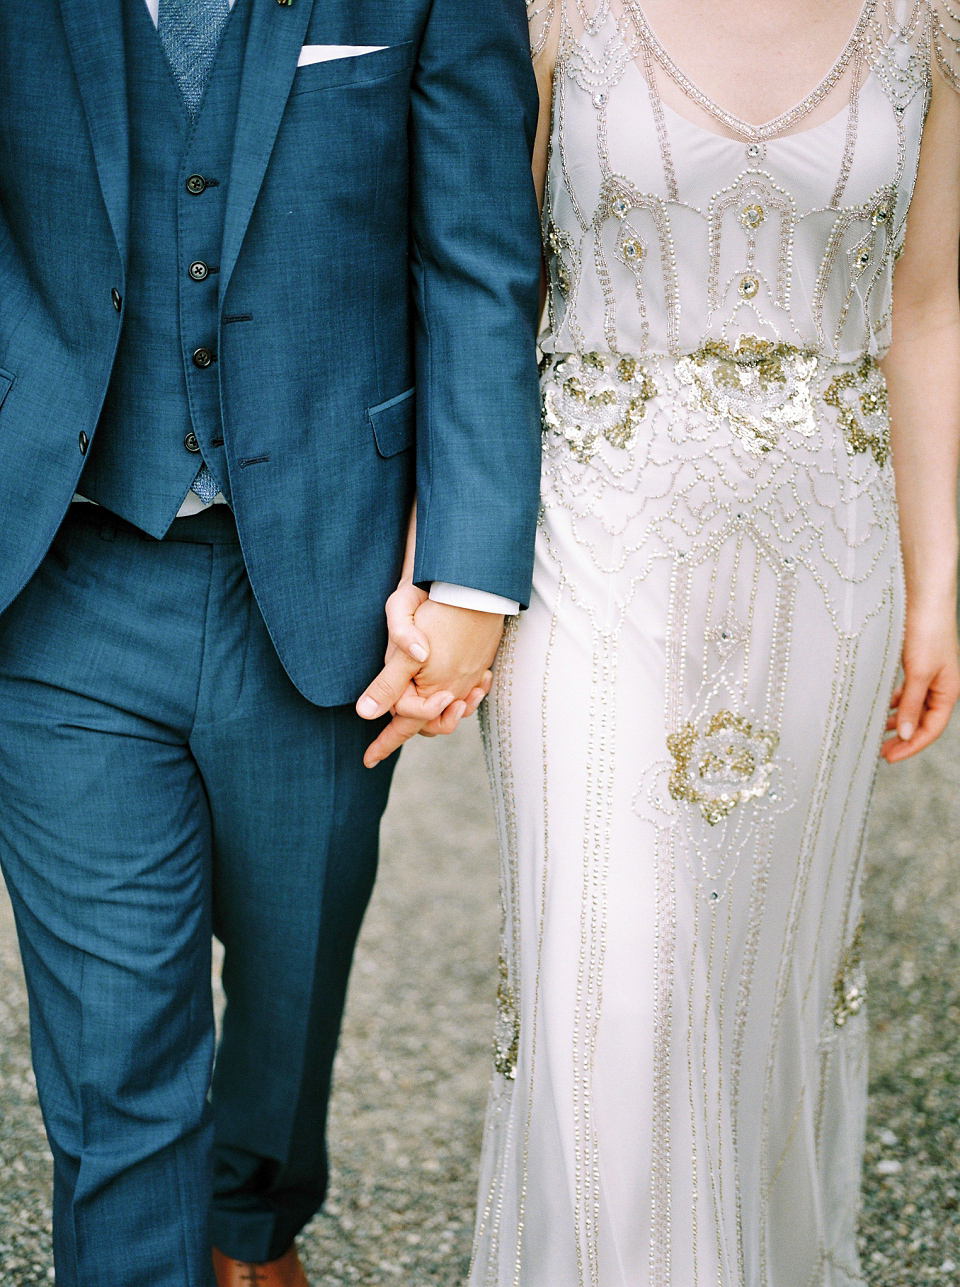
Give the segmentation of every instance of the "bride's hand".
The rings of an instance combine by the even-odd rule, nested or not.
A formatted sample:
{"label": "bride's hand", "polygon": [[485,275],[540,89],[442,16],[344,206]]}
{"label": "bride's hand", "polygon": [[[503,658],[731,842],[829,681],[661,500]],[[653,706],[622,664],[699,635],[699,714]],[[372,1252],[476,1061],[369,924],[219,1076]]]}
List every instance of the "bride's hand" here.
{"label": "bride's hand", "polygon": [[881,753],[888,763],[895,763],[917,754],[935,741],[944,731],[960,695],[960,666],[955,608],[951,604],[935,609],[908,611],[903,657],[904,680],[891,698],[891,714],[885,728],[896,735],[884,741]]}

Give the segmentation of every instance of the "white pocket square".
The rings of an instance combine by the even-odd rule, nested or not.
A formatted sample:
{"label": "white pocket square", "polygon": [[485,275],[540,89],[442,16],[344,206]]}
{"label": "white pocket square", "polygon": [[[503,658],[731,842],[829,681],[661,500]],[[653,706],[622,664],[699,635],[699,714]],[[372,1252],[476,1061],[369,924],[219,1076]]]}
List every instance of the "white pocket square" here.
{"label": "white pocket square", "polygon": [[298,60],[298,67],[328,61],[362,56],[383,50],[387,46],[350,46],[328,45],[303,45]]}

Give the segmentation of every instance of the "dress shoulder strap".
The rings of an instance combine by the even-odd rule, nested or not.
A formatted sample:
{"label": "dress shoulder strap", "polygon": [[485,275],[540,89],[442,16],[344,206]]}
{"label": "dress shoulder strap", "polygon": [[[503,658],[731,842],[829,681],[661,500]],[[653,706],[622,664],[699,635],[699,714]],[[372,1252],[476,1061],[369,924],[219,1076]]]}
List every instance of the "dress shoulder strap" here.
{"label": "dress shoulder strap", "polygon": [[960,3],[956,0],[925,0],[925,7],[928,13],[932,40],[933,56],[943,77],[956,91],[960,93]]}
{"label": "dress shoulder strap", "polygon": [[527,11],[530,33],[532,55],[535,65],[543,64],[551,66],[555,63],[559,40],[562,0],[527,0]]}

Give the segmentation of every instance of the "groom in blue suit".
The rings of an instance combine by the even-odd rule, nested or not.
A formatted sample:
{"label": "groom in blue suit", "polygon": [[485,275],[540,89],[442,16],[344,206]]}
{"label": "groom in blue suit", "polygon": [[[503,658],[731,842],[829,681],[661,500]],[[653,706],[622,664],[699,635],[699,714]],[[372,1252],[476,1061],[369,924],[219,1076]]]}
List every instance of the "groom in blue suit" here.
{"label": "groom in blue suit", "polygon": [[[289,1287],[305,1283],[292,1241],[325,1197],[327,1099],[351,956],[371,887],[392,764],[383,751],[428,721],[445,730],[476,698],[507,612],[528,599],[539,479],[539,423],[535,352],[540,237],[529,163],[537,106],[521,0],[0,0],[0,857],[15,911],[28,984],[37,1084],[54,1158],[54,1238],[58,1287],[208,1287],[242,1282]],[[383,665],[385,601],[399,583],[413,498],[419,510],[402,592],[419,604],[420,659],[431,650],[429,697],[412,682],[387,728],[397,660],[360,719],[353,705]],[[211,929],[224,942],[227,1007],[215,1069],[210,977]]]}

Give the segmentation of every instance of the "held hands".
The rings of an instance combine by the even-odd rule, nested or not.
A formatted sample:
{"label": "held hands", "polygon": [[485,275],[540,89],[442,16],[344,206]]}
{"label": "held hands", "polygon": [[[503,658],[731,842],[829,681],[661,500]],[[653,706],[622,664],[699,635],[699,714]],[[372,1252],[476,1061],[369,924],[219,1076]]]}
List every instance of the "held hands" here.
{"label": "held hands", "polygon": [[955,609],[953,603],[908,611],[903,658],[904,680],[891,698],[891,712],[886,729],[897,734],[883,742],[881,753],[888,763],[893,764],[915,755],[936,740],[945,729],[960,694],[960,670]]}
{"label": "held hands", "polygon": [[409,581],[405,579],[386,603],[389,641],[384,668],[357,702],[356,710],[362,718],[373,720],[391,711],[393,719],[366,751],[363,762],[369,769],[393,753],[416,732],[427,736],[453,733],[463,717],[473,715],[490,689],[492,678],[490,671],[503,630],[503,617],[492,613],[472,611],[435,602]]}

